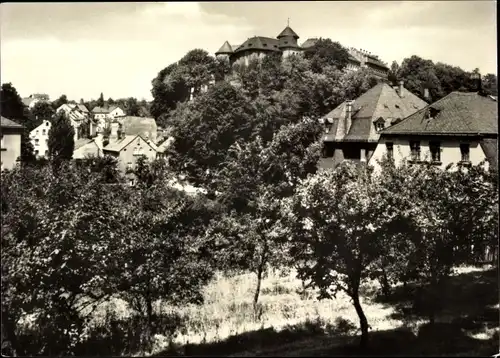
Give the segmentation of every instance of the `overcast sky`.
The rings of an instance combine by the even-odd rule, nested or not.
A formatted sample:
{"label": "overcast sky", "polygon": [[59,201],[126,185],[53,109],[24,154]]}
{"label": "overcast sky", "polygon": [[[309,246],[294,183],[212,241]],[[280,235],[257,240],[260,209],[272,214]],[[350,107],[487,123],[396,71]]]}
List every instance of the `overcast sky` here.
{"label": "overcast sky", "polygon": [[289,17],[291,27],[300,36],[299,44],[311,37],[329,38],[344,45],[365,49],[376,54],[389,65],[394,60],[399,61],[414,54],[422,57],[459,66],[468,71],[478,67],[482,73],[496,73],[496,6],[494,1],[416,1],[412,2],[384,1],[371,2],[363,1],[329,2],[308,2],[136,3],[2,3],[0,7],[1,33],[1,83],[12,82],[23,97],[33,93],[48,93],[52,100],[63,94],[74,100],[97,98],[102,91],[105,98],[137,97],[151,99],[151,81],[161,69],[178,60],[188,51],[195,48],[202,48],[214,54],[225,40],[238,44],[255,35],[274,37],[285,27]]}

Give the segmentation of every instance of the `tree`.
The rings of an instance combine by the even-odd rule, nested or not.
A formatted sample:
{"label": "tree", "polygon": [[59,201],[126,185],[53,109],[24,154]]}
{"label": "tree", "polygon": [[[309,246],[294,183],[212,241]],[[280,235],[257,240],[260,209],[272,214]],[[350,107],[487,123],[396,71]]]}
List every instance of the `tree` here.
{"label": "tree", "polygon": [[21,120],[24,122],[25,118],[24,105],[21,98],[18,93],[15,87],[10,83],[4,83],[2,85],[0,97],[1,99],[1,104],[0,108],[2,116],[14,120]]}
{"label": "tree", "polygon": [[47,120],[51,121],[55,111],[51,105],[47,102],[37,102],[31,111],[31,121],[29,122],[28,129],[31,131],[43,122],[43,120]]}
{"label": "tree", "polygon": [[110,97],[106,102],[108,106],[110,106],[114,105],[115,101]]}
{"label": "tree", "polygon": [[399,81],[399,73],[400,67],[397,61],[393,61],[391,65],[391,67],[388,74],[388,82],[393,85],[397,85]]}
{"label": "tree", "polygon": [[432,103],[446,95],[442,90],[439,79],[436,74],[433,61],[423,59],[414,55],[409,58],[405,58],[402,63],[400,69],[400,78],[404,80],[406,88],[424,100],[424,89],[428,88]]}
{"label": "tree", "polygon": [[232,212],[228,216],[216,222],[207,235],[215,239],[213,251],[219,259],[221,267],[226,270],[230,268],[248,269],[256,274],[257,282],[254,298],[254,308],[256,313],[262,278],[268,266],[278,267],[288,263],[283,254],[286,242],[285,229],[282,223],[279,198],[291,197],[300,181],[316,171],[316,165],[319,158],[320,147],[317,141],[320,133],[319,128],[314,121],[306,120],[296,124],[284,125],[266,146],[259,136],[254,141],[232,145],[227,161],[227,165],[220,174],[221,180],[217,200],[225,205]]}
{"label": "tree", "polygon": [[495,96],[499,95],[498,94],[497,81],[497,76],[493,74],[486,74],[483,78],[482,82],[482,86],[485,91],[489,94]]}
{"label": "tree", "polygon": [[57,110],[61,105],[69,103],[68,102],[67,95],[63,94],[56,100],[52,102],[52,106],[54,110]]}
{"label": "tree", "polygon": [[125,104],[125,109],[127,113],[127,115],[132,116],[139,116],[140,112],[140,108],[137,102],[137,99],[132,97],[128,97]]}
{"label": "tree", "polygon": [[104,107],[104,97],[102,91],[96,103],[96,106],[100,107]]}
{"label": "tree", "polygon": [[177,103],[186,101],[189,97],[189,89],[178,70],[178,65],[175,63],[166,67],[166,68],[159,72],[158,76],[152,81],[152,89],[153,101],[151,107],[151,113],[157,120],[161,118],[162,120],[167,118],[171,111],[175,109],[177,105]]}
{"label": "tree", "polygon": [[292,200],[284,202],[284,211],[288,213],[289,233],[291,237],[291,254],[300,265],[299,276],[303,280],[309,280],[311,285],[320,288],[320,298],[329,298],[342,291],[351,298],[359,318],[361,330],[361,347],[366,348],[368,344],[368,322],[360,302],[360,285],[370,275],[373,264],[380,256],[382,248],[379,246],[378,233],[382,224],[380,218],[384,208],[379,204],[380,194],[376,185],[372,185],[370,177],[363,168],[347,163],[335,171],[321,171],[314,176],[310,176],[301,184]]}
{"label": "tree", "polygon": [[217,174],[224,165],[230,146],[237,141],[244,141],[252,136],[253,123],[251,107],[247,100],[236,88],[225,82],[220,82],[203,94],[199,96],[196,100],[178,107],[173,117],[176,121],[172,123],[172,135],[175,139],[169,151],[169,164],[176,173],[186,175],[186,179],[196,186],[201,186],[208,190],[215,189]]}
{"label": "tree", "polygon": [[[185,193],[168,187],[162,179],[158,178],[160,182],[149,186],[143,185],[129,189],[129,192],[122,223],[128,232],[118,253],[116,267],[123,265],[113,281],[121,294],[147,321],[145,332],[146,341],[150,343],[153,333],[153,302],[160,299],[170,303],[201,303],[203,298],[201,289],[213,275],[212,267],[208,263],[209,258],[203,249],[204,245],[202,238],[203,229],[214,214],[196,199],[191,197]],[[150,203],[154,199],[154,206]]]}
{"label": "tree", "polygon": [[200,49],[195,49],[190,51],[179,61],[177,70],[180,71],[182,77],[188,88],[193,88],[194,92],[193,93],[195,97],[200,93],[202,86],[207,84],[212,80],[214,73],[216,64],[215,59],[204,50]]}
{"label": "tree", "polygon": [[[120,231],[121,207],[115,205],[114,197],[122,189],[99,184],[99,176],[63,164],[56,175],[49,167],[35,168],[28,167],[17,168],[6,174],[2,173],[2,323],[6,327],[14,349],[18,355],[71,355],[79,341],[83,340],[84,330],[85,306],[97,303],[112,293],[112,286],[108,284],[117,271],[112,265],[116,264],[112,259],[122,243],[114,238],[126,237]],[[16,322],[27,315],[33,316],[35,330],[29,338],[30,345],[22,345],[22,341],[16,340]]]}
{"label": "tree", "polygon": [[49,156],[53,161],[58,162],[65,160],[70,160],[72,157],[74,149],[74,129],[69,119],[65,115],[64,113],[57,113],[55,116],[51,127],[48,134],[48,144]]}
{"label": "tree", "polygon": [[332,66],[340,70],[345,68],[347,66],[349,59],[349,54],[347,50],[337,42],[334,42],[329,39],[319,39],[315,44],[315,45],[307,49],[304,54],[306,59],[308,59],[311,63],[311,69],[317,73],[322,73],[324,66]]}
{"label": "tree", "polygon": [[381,189],[385,194],[385,205],[393,211],[393,222],[398,226],[386,227],[380,235],[381,244],[386,248],[382,263],[390,281],[395,282],[413,280],[418,284],[415,299],[416,308],[427,315],[431,324],[435,322],[436,314],[444,304],[440,299],[439,293],[443,290],[454,266],[469,262],[483,254],[485,247],[493,242],[498,225],[496,182],[480,165],[466,169],[450,170],[451,166],[443,171],[430,166],[413,167],[405,164],[397,167],[386,166],[377,180]]}
{"label": "tree", "polygon": [[29,133],[33,126],[27,115],[27,112],[21,98],[10,82],[5,84],[2,84],[0,96],[1,101],[0,110],[2,116],[17,121],[25,127],[21,137],[21,161],[24,163],[29,163],[35,161],[34,149],[29,137]]}

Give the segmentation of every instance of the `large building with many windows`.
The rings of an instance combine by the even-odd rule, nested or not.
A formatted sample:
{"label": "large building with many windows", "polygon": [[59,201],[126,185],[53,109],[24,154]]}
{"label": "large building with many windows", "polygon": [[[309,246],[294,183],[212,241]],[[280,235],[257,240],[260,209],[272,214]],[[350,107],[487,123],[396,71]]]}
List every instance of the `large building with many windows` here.
{"label": "large building with many windows", "polygon": [[379,162],[386,156],[398,163],[406,160],[416,164],[427,163],[444,168],[450,164],[457,166],[464,165],[476,165],[483,162],[489,167],[498,168],[497,150],[498,146],[498,106],[496,98],[475,92],[468,93],[460,92],[453,92],[443,98],[425,107],[395,124],[381,131],[379,143],[371,159],[369,164],[377,167]]}
{"label": "large building with many windows", "polygon": [[[248,65],[254,59],[261,59],[271,53],[280,53],[284,57],[294,54],[298,54],[315,45],[319,38],[310,38],[300,45],[298,41],[300,37],[289,25],[276,38],[260,36],[256,36],[249,38],[241,44],[231,44],[226,40],[219,50],[215,53],[218,58],[225,58],[232,64]],[[375,55],[367,51],[348,47],[349,57],[348,69],[355,70],[362,68],[368,68],[376,75],[383,78],[387,77],[389,70],[388,66]]]}

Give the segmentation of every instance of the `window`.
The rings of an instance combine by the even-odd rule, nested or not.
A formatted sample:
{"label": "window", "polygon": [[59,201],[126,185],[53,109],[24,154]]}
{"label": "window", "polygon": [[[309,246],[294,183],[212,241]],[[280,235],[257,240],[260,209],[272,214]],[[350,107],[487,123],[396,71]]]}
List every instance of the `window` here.
{"label": "window", "polygon": [[3,148],[4,146],[4,137],[2,133],[0,136],[0,148]]}
{"label": "window", "polygon": [[49,126],[49,122],[47,120],[46,125],[47,126]]}
{"label": "window", "polygon": [[392,160],[393,158],[393,143],[391,142],[386,142],[386,146],[387,154],[388,159]]}
{"label": "window", "polygon": [[44,128],[42,131],[43,136],[44,135],[46,134],[46,130]]}
{"label": "window", "polygon": [[35,139],[35,146],[38,146],[39,144],[39,139],[37,139],[39,138]]}
{"label": "window", "polygon": [[332,128],[332,124],[326,124],[325,127],[325,133],[329,133]]}
{"label": "window", "polygon": [[411,160],[415,161],[419,161],[420,159],[420,142],[418,141],[411,141],[410,144],[411,156]]}
{"label": "window", "polygon": [[39,130],[36,130],[36,134],[39,134]]}
{"label": "window", "polygon": [[380,121],[378,122],[376,122],[375,125],[377,131],[382,131],[384,128],[384,123]]}
{"label": "window", "polygon": [[34,151],[36,156],[37,155],[39,154],[39,151],[37,150]]}
{"label": "window", "polygon": [[45,156],[48,157],[49,153],[47,149],[45,152]]}
{"label": "window", "polygon": [[431,155],[431,158],[432,162],[440,162],[440,154],[441,150],[440,146],[440,142],[429,142],[429,146]]}
{"label": "window", "polygon": [[464,144],[460,144],[461,160],[463,162],[469,162],[470,160],[470,147],[468,143],[462,143]]}

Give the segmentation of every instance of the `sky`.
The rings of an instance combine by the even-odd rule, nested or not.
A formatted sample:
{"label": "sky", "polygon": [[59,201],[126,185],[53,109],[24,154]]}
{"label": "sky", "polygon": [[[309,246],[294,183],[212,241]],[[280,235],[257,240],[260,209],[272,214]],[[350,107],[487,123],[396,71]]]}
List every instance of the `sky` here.
{"label": "sky", "polygon": [[347,47],[360,48],[376,54],[389,65],[395,60],[399,62],[412,55],[457,66],[469,71],[478,67],[483,74],[497,72],[496,1],[344,1],[248,2],[90,3],[1,3],[0,8],[0,79],[2,83],[11,82],[23,98],[33,93],[48,93],[53,100],[64,94],[75,101],[96,99],[102,91],[105,99],[130,97],[151,100],[151,82],[160,70],[177,61],[191,49],[200,48],[214,54],[226,40],[233,44],[240,44],[251,36],[276,37],[290,22],[290,27],[300,36],[299,44],[311,37],[329,38]]}

